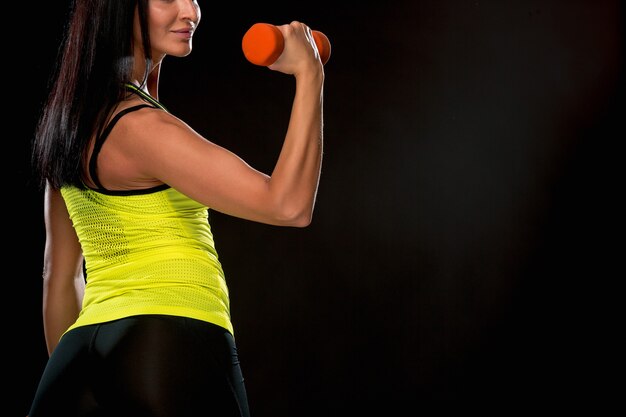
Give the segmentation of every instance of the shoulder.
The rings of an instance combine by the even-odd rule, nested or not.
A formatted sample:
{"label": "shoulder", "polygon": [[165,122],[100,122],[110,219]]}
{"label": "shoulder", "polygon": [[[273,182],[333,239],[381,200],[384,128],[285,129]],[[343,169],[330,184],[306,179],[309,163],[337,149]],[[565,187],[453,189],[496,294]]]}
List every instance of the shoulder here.
{"label": "shoulder", "polygon": [[187,127],[182,121],[165,110],[147,105],[135,105],[121,109],[117,114],[119,118],[117,124],[127,129],[132,128],[134,129],[139,128],[139,132],[147,130],[158,130],[169,127]]}
{"label": "shoulder", "polygon": [[[191,154],[200,152],[209,142],[179,118],[161,108],[147,107],[136,108],[135,104],[118,110],[118,114],[124,113],[118,120],[111,132],[107,141],[109,143],[108,154],[132,168],[134,173],[140,173],[146,177],[162,179],[167,174],[162,171],[175,165],[178,167],[190,158]],[[134,110],[126,112],[129,108]]]}
{"label": "shoulder", "polygon": [[142,146],[148,143],[158,143],[162,139],[168,138],[170,140],[174,137],[179,137],[189,135],[195,136],[195,132],[184,122],[167,111],[149,106],[132,106],[122,109],[118,112],[119,118],[111,135],[123,141]]}

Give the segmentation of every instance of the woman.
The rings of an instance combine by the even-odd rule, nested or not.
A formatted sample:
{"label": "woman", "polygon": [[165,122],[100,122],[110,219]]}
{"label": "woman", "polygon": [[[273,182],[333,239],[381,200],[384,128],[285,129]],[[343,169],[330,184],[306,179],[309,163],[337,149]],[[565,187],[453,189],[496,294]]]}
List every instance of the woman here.
{"label": "woman", "polygon": [[193,35],[201,18],[199,3],[191,0],[75,0],[48,101],[44,107],[34,143],[33,161],[45,189],[44,328],[49,357],[28,416],[249,416],[248,404],[230,319],[228,289],[207,219],[208,208],[245,219],[279,226],[306,227],[311,221],[321,169],[324,71],[309,27],[297,21],[278,27],[286,40],[283,54],[268,68],[294,76],[296,88],[288,128],[280,154],[270,176],[253,169],[236,155],[206,139],[166,109],[158,99],[159,75],[165,56],[183,57],[191,53]]}

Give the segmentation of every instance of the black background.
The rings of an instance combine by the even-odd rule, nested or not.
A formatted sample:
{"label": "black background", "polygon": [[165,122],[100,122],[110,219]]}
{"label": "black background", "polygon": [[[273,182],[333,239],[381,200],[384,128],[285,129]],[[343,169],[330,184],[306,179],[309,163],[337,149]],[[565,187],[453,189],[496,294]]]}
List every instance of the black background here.
{"label": "black background", "polygon": [[[495,408],[504,413],[521,408],[603,407],[620,393],[608,377],[616,371],[611,349],[622,328],[614,326],[621,251],[619,214],[618,147],[624,137],[623,11],[618,1],[463,1],[409,0],[371,3],[327,1],[246,5],[200,2],[203,15],[188,58],[165,58],[159,97],[168,108],[209,139],[236,152],[255,167],[269,173],[275,163],[287,123],[294,86],[292,78],[246,62],[241,51],[241,37],[254,22],[285,23],[296,18],[329,35],[333,52],[326,66],[325,103],[325,157],[313,223],[303,230],[257,224],[211,212],[210,219],[231,292],[233,320],[253,417],[419,414],[432,405],[478,411]],[[24,416],[47,358],[41,324],[41,269],[44,240],[42,194],[33,186],[28,159],[32,134],[67,13],[68,0],[25,5],[8,16],[16,26],[4,59],[6,91],[10,93],[7,141],[12,148],[6,158],[9,171],[5,201],[8,237],[6,283],[13,291],[6,295],[9,325],[5,346],[9,361],[10,415]]]}

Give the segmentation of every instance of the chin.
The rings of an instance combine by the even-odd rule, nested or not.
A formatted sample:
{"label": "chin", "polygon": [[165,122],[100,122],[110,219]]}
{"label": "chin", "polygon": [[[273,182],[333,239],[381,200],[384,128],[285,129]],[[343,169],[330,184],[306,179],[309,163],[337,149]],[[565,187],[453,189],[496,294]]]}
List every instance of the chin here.
{"label": "chin", "polygon": [[183,48],[173,51],[168,55],[172,55],[178,57],[184,57],[189,55],[192,51],[192,47],[190,46]]}
{"label": "chin", "polygon": [[160,47],[153,48],[153,56],[157,56],[161,54],[169,56],[184,57],[190,54],[192,50],[192,46],[191,42],[187,41],[188,42],[181,42],[171,43],[168,45],[163,45],[159,48]]}
{"label": "chin", "polygon": [[191,49],[188,49],[184,51],[178,50],[171,50],[165,53],[166,56],[179,57],[185,57],[191,54]]}

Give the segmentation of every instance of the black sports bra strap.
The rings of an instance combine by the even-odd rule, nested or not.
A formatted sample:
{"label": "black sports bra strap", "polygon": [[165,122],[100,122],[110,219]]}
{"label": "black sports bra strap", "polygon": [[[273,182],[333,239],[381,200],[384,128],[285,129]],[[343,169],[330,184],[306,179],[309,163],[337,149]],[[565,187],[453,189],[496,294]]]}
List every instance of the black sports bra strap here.
{"label": "black sports bra strap", "polygon": [[145,107],[156,108],[155,106],[147,104],[141,104],[127,108],[117,113],[109,123],[101,134],[97,138],[95,142],[94,147],[89,163],[89,172],[92,180],[97,187],[101,189],[105,189],[98,178],[97,171],[97,158],[106,139],[114,126],[122,116],[133,111],[135,111]]}
{"label": "black sports bra strap", "polygon": [[157,100],[142,90],[137,86],[131,83],[125,83],[125,86],[128,91],[139,96],[141,98],[149,103],[166,111],[168,111],[166,107],[161,103]]}

